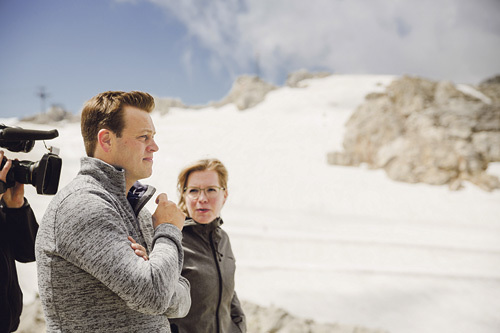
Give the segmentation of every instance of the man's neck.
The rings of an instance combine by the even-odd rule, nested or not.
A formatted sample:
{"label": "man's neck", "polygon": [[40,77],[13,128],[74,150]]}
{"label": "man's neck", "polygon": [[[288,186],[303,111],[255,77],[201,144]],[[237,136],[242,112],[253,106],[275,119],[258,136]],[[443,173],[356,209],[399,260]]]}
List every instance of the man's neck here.
{"label": "man's neck", "polygon": [[125,185],[126,185],[125,191],[125,195],[127,195],[130,190],[135,182],[136,181],[130,181],[126,179]]}

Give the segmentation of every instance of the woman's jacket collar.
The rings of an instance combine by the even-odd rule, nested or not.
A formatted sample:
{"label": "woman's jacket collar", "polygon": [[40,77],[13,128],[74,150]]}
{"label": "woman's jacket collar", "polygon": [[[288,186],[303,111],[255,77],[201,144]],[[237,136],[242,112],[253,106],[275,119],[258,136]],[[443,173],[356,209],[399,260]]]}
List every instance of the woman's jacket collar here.
{"label": "woman's jacket collar", "polygon": [[211,222],[207,224],[202,224],[197,222],[191,218],[187,216],[184,224],[184,228],[191,228],[199,232],[203,232],[208,233],[216,229],[221,226],[223,222],[222,218],[218,217],[216,219]]}

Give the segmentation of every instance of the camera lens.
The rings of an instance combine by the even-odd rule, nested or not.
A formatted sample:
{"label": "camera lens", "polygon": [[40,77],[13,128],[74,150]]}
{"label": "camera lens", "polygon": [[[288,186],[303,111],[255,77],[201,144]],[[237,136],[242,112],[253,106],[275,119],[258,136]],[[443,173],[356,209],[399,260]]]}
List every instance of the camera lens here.
{"label": "camera lens", "polygon": [[[24,184],[30,184],[37,188],[37,194],[44,194],[51,195],[57,193],[62,163],[60,157],[54,154],[45,154],[40,161],[36,162],[28,161],[23,161],[13,160],[12,165],[7,175],[6,183],[8,188],[13,187],[16,182]],[[8,160],[5,156],[1,163],[1,169]]]}

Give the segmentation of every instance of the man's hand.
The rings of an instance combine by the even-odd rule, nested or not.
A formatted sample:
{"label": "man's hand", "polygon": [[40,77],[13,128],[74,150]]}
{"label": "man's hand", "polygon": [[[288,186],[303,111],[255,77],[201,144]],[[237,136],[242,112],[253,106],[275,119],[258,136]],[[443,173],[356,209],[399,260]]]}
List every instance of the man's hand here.
{"label": "man's hand", "polygon": [[167,196],[165,193],[161,193],[156,199],[157,208],[152,216],[153,218],[153,227],[155,228],[159,225],[163,223],[168,223],[174,225],[181,230],[183,229],[184,222],[186,215],[178,208],[176,204],[171,201],[169,201]]}
{"label": "man's hand", "polygon": [[130,236],[128,236],[128,240],[132,241],[131,242],[131,247],[134,251],[134,252],[137,256],[142,257],[145,261],[149,260],[146,250],[143,246],[136,242],[134,238]]}
{"label": "man's hand", "polygon": [[[3,199],[8,208],[19,208],[23,206],[24,202],[24,185],[20,183],[16,182],[14,186],[8,189],[4,194],[0,194],[0,198],[4,198]],[[0,171],[0,179],[6,183],[7,175],[12,165],[12,160],[7,160],[4,166]],[[2,161],[4,157],[4,152],[0,149],[0,161]]]}

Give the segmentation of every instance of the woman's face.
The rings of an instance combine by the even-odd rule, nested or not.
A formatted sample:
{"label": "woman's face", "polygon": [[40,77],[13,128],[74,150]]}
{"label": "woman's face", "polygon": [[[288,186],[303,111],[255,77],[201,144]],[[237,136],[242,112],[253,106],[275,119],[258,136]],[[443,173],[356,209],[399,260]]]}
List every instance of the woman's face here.
{"label": "woman's face", "polygon": [[[219,178],[217,172],[212,170],[207,170],[203,171],[196,171],[191,173],[188,178],[186,185],[188,189],[184,194],[187,208],[190,217],[194,219],[197,222],[203,224],[207,224],[211,222],[216,218],[220,216],[220,212],[226,200],[228,194],[227,190],[220,189]],[[197,198],[193,197],[198,194]]]}

